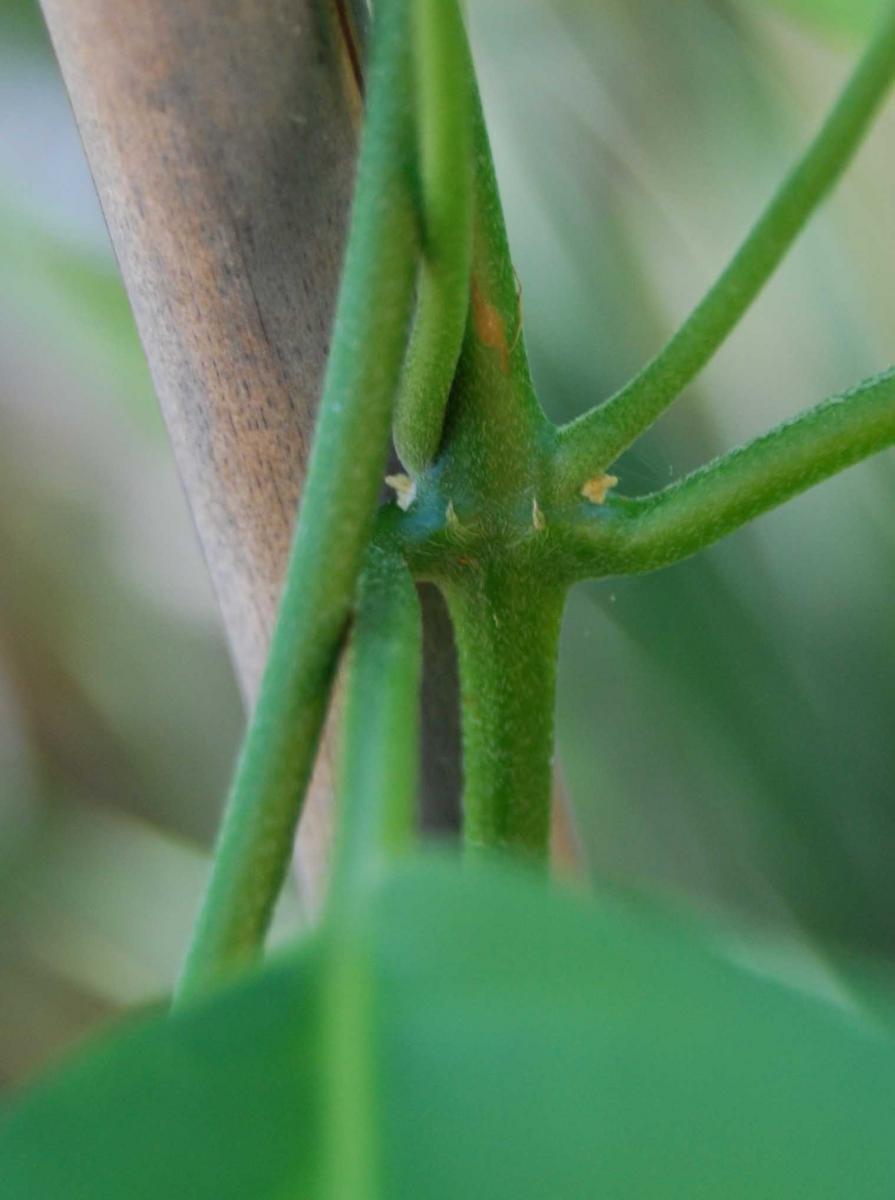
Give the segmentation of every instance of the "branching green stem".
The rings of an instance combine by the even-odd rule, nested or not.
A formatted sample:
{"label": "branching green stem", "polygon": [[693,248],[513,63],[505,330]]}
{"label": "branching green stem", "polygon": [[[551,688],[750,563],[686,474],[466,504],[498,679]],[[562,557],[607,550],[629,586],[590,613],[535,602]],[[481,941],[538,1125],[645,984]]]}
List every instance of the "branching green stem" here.
{"label": "branching green stem", "polygon": [[294,831],[313,761],[335,665],[372,526],[387,453],[390,420],[411,311],[418,249],[412,192],[413,139],[410,99],[400,80],[409,80],[409,40],[405,2],[382,3],[374,30],[368,86],[368,105],[348,247],[318,425],[278,620],[258,702],[244,744],[220,834],[211,877],[177,994],[183,999],[250,959],[262,942],[291,853]]}
{"label": "branching green stem", "polygon": [[435,458],[441,437],[444,415],[463,339],[469,305],[472,216],[472,74],[463,25],[456,0],[415,0],[412,10],[418,153],[423,233],[423,256],[419,275],[416,313],[396,406],[393,435],[398,454],[406,468],[416,475]]}
{"label": "branching green stem", "polygon": [[725,270],[672,339],[636,377],[609,400],[562,429],[556,469],[559,485],[571,494],[578,490],[586,479],[604,470],[646,430],[705,366],[751,304],[807,221],[849,162],[895,77],[895,8],[891,8],[839,98],[807,152],[782,185]]}
{"label": "branching green stem", "polygon": [[699,469],[661,491],[643,498],[611,501],[604,507],[582,506],[578,525],[567,530],[568,549],[580,578],[592,575],[598,563],[602,574],[647,572],[683,559],[822,480],[895,443],[895,372],[894,368],[824,402]]}
{"label": "branching green stem", "polygon": [[[548,842],[556,650],[565,587],[577,577],[652,570],[692,553],[812,484],[895,442],[895,370],[816,408],[649,498],[613,498],[595,479],[697,373],[736,323],[852,154],[895,72],[895,8],[891,12],[821,131],[711,291],[656,360],[606,405],[558,432],[547,421],[534,394],[521,335],[521,311],[484,124],[456,0],[377,0],[368,84],[368,105],[349,242],[319,423],[270,659],[228,804],[212,875],[179,992],[185,998],[249,960],[260,946],[284,874],[338,656],[365,563],[349,688],[340,831],[331,914],[352,913],[324,974],[336,998],[330,1025],[333,1110],[345,1112],[344,1141],[357,1145],[364,1167],[343,1169],[334,1143],[330,1195],[361,1195],[375,1176],[373,1133],[363,1095],[347,1096],[355,1079],[370,1087],[370,980],[355,889],[408,837],[416,775],[420,628],[409,567],[443,587],[455,627],[460,661],[467,844],[474,848],[511,846],[544,858]],[[394,432],[406,465],[419,477],[409,512],[385,511],[371,540],[395,397],[404,378]],[[416,302],[413,346],[404,356]],[[589,478],[588,502],[578,493]]]}

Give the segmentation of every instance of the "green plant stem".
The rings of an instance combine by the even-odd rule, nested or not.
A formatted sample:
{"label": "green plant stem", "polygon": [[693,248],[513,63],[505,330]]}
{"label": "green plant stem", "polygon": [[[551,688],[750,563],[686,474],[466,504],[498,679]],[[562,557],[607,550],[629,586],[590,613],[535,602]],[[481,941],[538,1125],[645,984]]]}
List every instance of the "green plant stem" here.
{"label": "green plant stem", "polygon": [[339,788],[339,829],[332,883],[333,904],[369,880],[389,857],[407,846],[412,837],[418,776],[421,657],[421,621],[418,597],[410,574],[401,557],[389,546],[372,545],[362,578],[353,635],[344,724],[344,739]]}
{"label": "green plant stem", "polygon": [[890,7],[877,33],[807,152],[784,182],[725,270],[675,335],[633,380],[606,402],[561,429],[556,468],[558,482],[567,492],[575,493],[586,479],[603,471],[650,426],[708,362],[756,297],[810,216],[848,164],[895,77],[895,8]]}
{"label": "green plant stem", "polygon": [[[469,317],[446,416],[441,456],[428,476],[437,475],[437,489],[445,501],[451,500],[462,515],[464,511],[482,515],[487,507],[511,502],[532,488],[537,445],[553,438],[552,431],[534,392],[523,337],[519,282],[513,267],[484,116],[470,60],[472,122],[473,182],[472,250]],[[420,493],[429,485],[424,475],[420,482]]]}
{"label": "green plant stem", "polygon": [[348,247],[317,431],[276,628],[258,702],[243,747],[218,842],[211,876],[177,994],[183,1000],[252,958],[262,942],[291,853],[295,827],[310,774],[335,665],[372,526],[387,453],[390,419],[412,306],[418,248],[412,192],[413,140],[409,91],[409,37],[404,0],[382,3],[373,34],[367,110]]}
{"label": "green plant stem", "polygon": [[653,570],[683,559],[822,480],[895,443],[895,372],[894,368],[824,402],[699,469],[657,493],[637,499],[618,498],[601,507],[581,506],[578,524],[567,526],[563,533],[573,569],[580,579],[593,574],[598,566],[601,574],[636,573]]}
{"label": "green plant stem", "polygon": [[387,861],[409,845],[413,835],[419,754],[419,719],[422,633],[419,601],[411,576],[399,554],[384,539],[370,547],[360,585],[348,677],[339,790],[339,830],[323,938],[322,1028],[326,1119],[324,1123],[323,1194],[333,1199],[356,1200],[380,1195],[380,1175],[372,965],[363,925],[369,887]]}
{"label": "green plant stem", "polygon": [[441,437],[444,415],[466,326],[470,286],[472,190],[471,136],[473,79],[463,23],[455,0],[415,0],[412,12],[414,55],[414,82],[417,101],[417,136],[423,232],[423,255],[418,282],[417,307],[395,411],[393,438],[401,461],[410,472],[417,474],[435,458]]}
{"label": "green plant stem", "polygon": [[496,562],[470,566],[464,577],[445,583],[444,590],[455,630],[460,666],[464,786],[463,801],[465,842],[472,849],[511,847],[545,859],[548,850],[556,660],[564,590],[538,578],[536,572]]}

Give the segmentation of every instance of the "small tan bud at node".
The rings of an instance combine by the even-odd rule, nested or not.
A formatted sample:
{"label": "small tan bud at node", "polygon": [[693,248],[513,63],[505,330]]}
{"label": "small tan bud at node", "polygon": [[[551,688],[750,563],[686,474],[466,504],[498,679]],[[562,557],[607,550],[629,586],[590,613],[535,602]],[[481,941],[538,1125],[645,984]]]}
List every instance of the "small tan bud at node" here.
{"label": "small tan bud at node", "polygon": [[453,504],[453,500],[449,500],[446,509],[445,516],[447,525],[452,529],[456,531],[462,527]]}
{"label": "small tan bud at node", "polygon": [[416,483],[406,474],[387,475],[384,482],[396,492],[396,502],[402,511],[407,511],[416,497]]}
{"label": "small tan bud at node", "polygon": [[581,495],[594,504],[603,504],[608,493],[619,482],[617,477],[609,474],[601,474],[586,481],[581,489]]}

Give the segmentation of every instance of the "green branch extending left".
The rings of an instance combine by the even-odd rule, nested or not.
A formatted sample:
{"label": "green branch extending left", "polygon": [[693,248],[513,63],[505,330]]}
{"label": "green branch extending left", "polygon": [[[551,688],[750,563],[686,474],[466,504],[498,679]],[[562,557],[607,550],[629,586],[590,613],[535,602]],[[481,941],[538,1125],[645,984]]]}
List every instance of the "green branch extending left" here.
{"label": "green branch extending left", "polygon": [[724,271],[674,336],[637,376],[609,400],[561,429],[556,474],[558,484],[573,495],[587,479],[608,468],[661,414],[712,357],[761,290],[807,221],[846,167],[895,78],[895,6],[891,7],[850,79],[806,153],[781,186]]}
{"label": "green branch extending left", "polygon": [[407,0],[382,3],[374,29],[368,88],[368,104],[349,239],[318,425],[277,624],[258,702],[243,747],[218,842],[212,872],[179,987],[178,999],[185,998],[248,961],[260,947],[291,855],[295,827],[313,763],[331,681],[372,527],[388,449],[389,426],[411,312],[418,248],[412,190],[413,140],[410,95],[401,82],[410,80]]}
{"label": "green branch extending left", "polygon": [[447,403],[465,331],[469,303],[472,232],[472,111],[473,82],[466,37],[456,0],[415,0],[412,13],[413,57],[423,252],[418,282],[417,307],[395,411],[393,437],[400,460],[415,475],[431,463],[438,450]]}

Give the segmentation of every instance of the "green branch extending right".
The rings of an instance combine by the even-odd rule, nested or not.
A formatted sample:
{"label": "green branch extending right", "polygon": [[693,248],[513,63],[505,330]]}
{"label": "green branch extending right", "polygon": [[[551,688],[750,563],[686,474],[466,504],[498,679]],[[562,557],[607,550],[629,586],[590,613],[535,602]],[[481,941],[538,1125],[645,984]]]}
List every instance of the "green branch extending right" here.
{"label": "green branch extending right", "polygon": [[583,505],[564,531],[564,548],[571,570],[579,579],[599,574],[627,574],[651,571],[686,558],[803,491],[895,443],[895,367],[821,403],[750,442],[731,451],[658,492],[637,499],[613,498],[604,506]]}
{"label": "green branch extending right", "polygon": [[895,78],[895,8],[890,10],[822,127],[800,162],[794,168],[721,275],[674,336],[634,379],[604,403],[561,429],[556,468],[557,483],[568,493],[575,494],[586,480],[609,467],[661,414],[712,357],[761,290],[809,218],[841,174],[861,142],[874,115]]}

